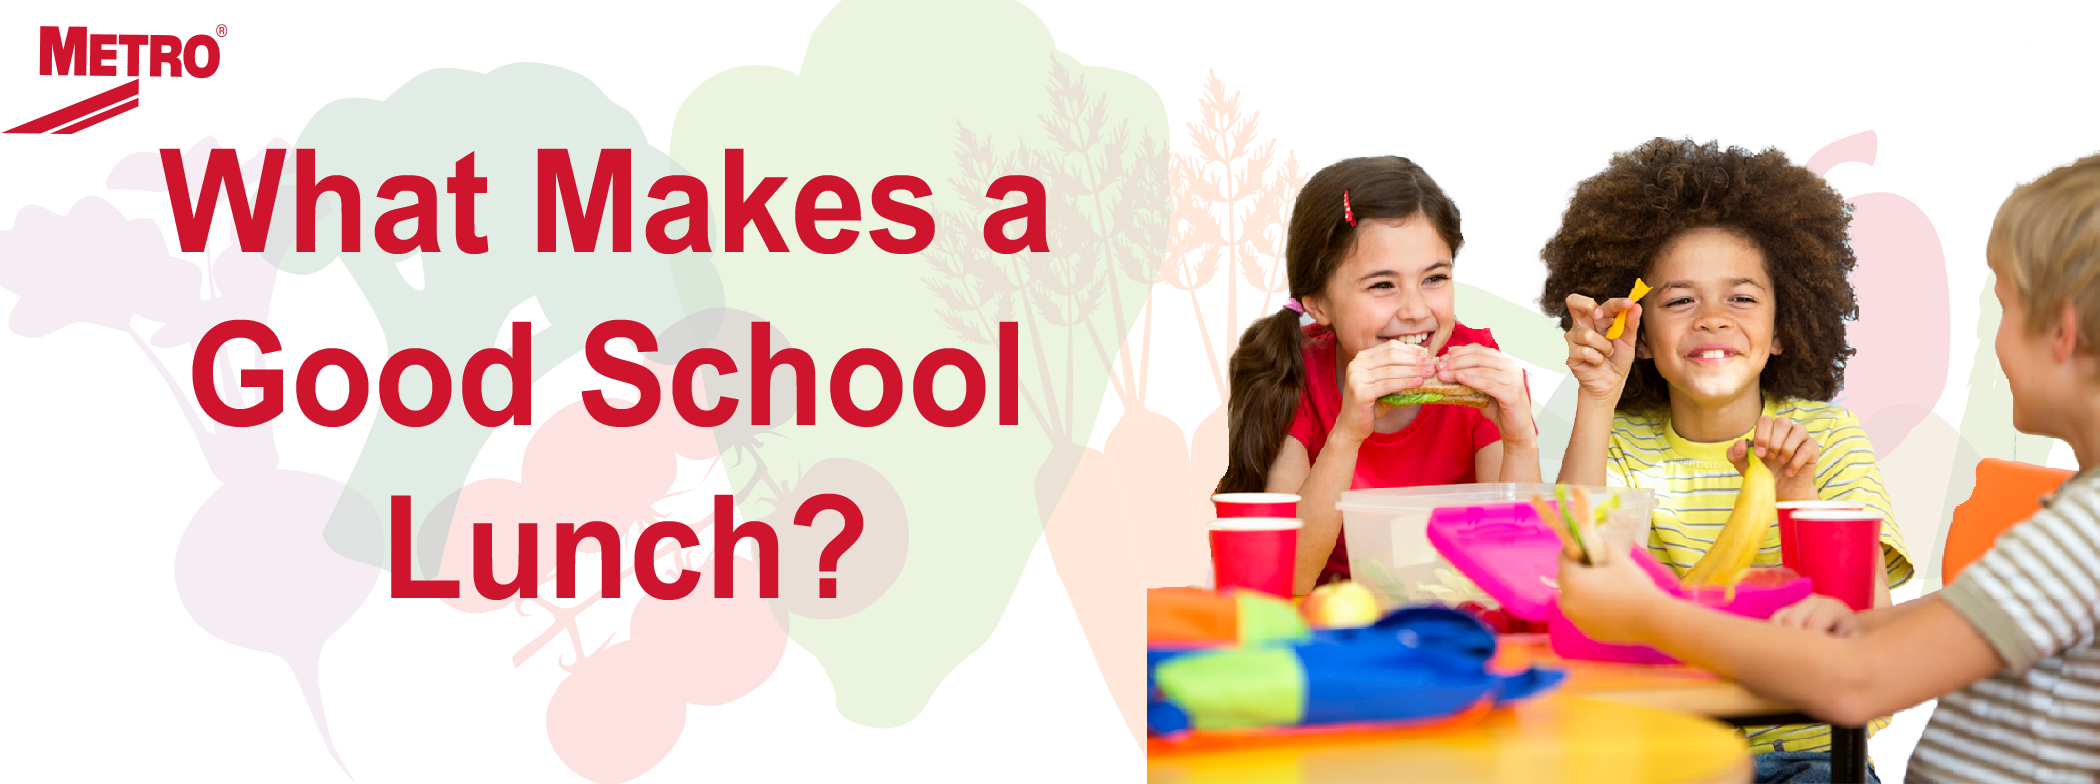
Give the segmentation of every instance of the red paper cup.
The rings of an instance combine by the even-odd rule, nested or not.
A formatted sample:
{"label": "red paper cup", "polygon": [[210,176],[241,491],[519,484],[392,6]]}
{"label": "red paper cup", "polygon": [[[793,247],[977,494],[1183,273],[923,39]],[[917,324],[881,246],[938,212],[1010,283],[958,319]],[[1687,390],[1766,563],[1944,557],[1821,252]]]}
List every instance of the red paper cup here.
{"label": "red paper cup", "polygon": [[1814,500],[1781,502],[1776,504],[1781,542],[1783,564],[1786,568],[1800,570],[1796,544],[1798,537],[1793,526],[1792,517],[1794,512],[1804,510],[1865,509],[1864,504],[1847,501]]}
{"label": "red paper cup", "polygon": [[1209,529],[1216,589],[1220,591],[1236,587],[1260,591],[1283,598],[1291,598],[1296,554],[1297,535],[1302,524],[1298,519],[1279,518],[1235,517],[1216,520]]}
{"label": "red paper cup", "polygon": [[1226,493],[1212,496],[1218,518],[1240,518],[1251,517],[1293,519],[1297,518],[1296,504],[1302,499],[1298,495],[1279,493]]}
{"label": "red paper cup", "polygon": [[1799,541],[1797,555],[1800,565],[1795,570],[1811,580],[1815,593],[1842,600],[1856,612],[1872,609],[1875,596],[1876,575],[1883,563],[1879,541],[1882,521],[1879,513],[1866,509],[1816,509],[1794,511],[1793,518]]}

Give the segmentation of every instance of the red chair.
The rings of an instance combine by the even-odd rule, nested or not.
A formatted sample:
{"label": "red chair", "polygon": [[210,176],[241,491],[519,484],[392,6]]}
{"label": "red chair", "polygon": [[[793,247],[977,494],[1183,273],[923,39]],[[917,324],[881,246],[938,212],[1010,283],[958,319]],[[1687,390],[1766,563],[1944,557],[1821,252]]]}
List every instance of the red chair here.
{"label": "red chair", "polygon": [[2040,498],[2052,493],[2075,473],[2071,471],[2043,467],[2020,462],[1987,458],[1978,463],[1975,488],[1969,499],[1958,506],[1952,517],[1942,552],[1941,567],[1943,585],[1952,583],[1961,570],[1992,548],[2000,535],[2011,526],[2031,516],[2040,509]]}

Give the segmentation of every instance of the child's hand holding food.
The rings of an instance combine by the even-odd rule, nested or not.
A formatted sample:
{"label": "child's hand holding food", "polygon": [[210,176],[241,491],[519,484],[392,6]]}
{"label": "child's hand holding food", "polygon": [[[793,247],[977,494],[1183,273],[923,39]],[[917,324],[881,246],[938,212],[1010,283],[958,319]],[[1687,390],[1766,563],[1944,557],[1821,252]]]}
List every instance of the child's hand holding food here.
{"label": "child's hand holding food", "polygon": [[1641,522],[1639,513],[1622,514],[1616,512],[1605,515],[1605,522],[1591,530],[1586,548],[1591,565],[1586,566],[1564,551],[1558,577],[1560,609],[1588,636],[1603,642],[1635,642],[1641,637],[1641,625],[1655,603],[1669,598],[1630,556]]}
{"label": "child's hand holding food", "polygon": [[1504,442],[1534,443],[1536,428],[1530,411],[1531,402],[1524,372],[1514,359],[1500,351],[1483,345],[1470,344],[1453,347],[1436,361],[1436,379],[1443,382],[1461,384],[1486,395],[1490,399],[1484,414],[1499,427]]}
{"label": "child's hand holding food", "polygon": [[1391,339],[1359,352],[1344,371],[1342,405],[1332,432],[1359,442],[1370,435],[1377,415],[1379,398],[1419,387],[1425,380],[1434,378],[1435,360],[1424,347]]}
{"label": "child's hand holding food", "polygon": [[[1616,404],[1636,355],[1641,310],[1637,300],[1615,297],[1600,305],[1589,297],[1571,293],[1565,303],[1573,325],[1564,336],[1570,350],[1566,364],[1578,381],[1583,394],[1601,402]],[[1606,337],[1622,314],[1624,327],[1615,338]]]}
{"label": "child's hand holding food", "polygon": [[1815,483],[1816,463],[1820,453],[1818,444],[1803,425],[1782,417],[1761,417],[1748,445],[1740,441],[1730,447],[1727,458],[1740,474],[1747,470],[1747,454],[1754,451],[1774,474],[1777,501],[1819,500],[1819,494]]}

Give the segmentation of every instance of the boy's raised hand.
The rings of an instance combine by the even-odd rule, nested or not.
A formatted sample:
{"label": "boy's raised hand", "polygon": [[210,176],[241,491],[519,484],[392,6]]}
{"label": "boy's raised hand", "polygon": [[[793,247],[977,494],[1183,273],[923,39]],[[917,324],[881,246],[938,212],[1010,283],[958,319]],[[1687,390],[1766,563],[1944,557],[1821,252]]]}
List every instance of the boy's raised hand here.
{"label": "boy's raised hand", "polygon": [[1524,372],[1514,359],[1500,351],[1483,345],[1469,344],[1452,347],[1436,361],[1436,377],[1442,382],[1463,384],[1487,395],[1492,401],[1485,413],[1499,428],[1505,441],[1531,443],[1537,432],[1530,410],[1531,402]]}
{"label": "boy's raised hand", "polygon": [[[1569,349],[1567,365],[1578,381],[1583,394],[1597,401],[1616,405],[1636,353],[1641,310],[1637,302],[1624,298],[1613,298],[1601,305],[1581,294],[1570,294],[1565,302],[1573,324],[1565,336]],[[1615,317],[1622,312],[1627,312],[1626,329],[1615,341],[1605,337]]]}
{"label": "boy's raised hand", "polygon": [[1786,418],[1769,416],[1760,418],[1750,440],[1737,442],[1730,447],[1727,458],[1740,474],[1747,470],[1747,455],[1754,450],[1772,472],[1776,483],[1776,496],[1779,501],[1817,500],[1820,496],[1815,483],[1816,463],[1819,456],[1819,446],[1803,425]]}
{"label": "boy's raised hand", "polygon": [[1372,434],[1379,406],[1377,402],[1379,398],[1419,387],[1425,379],[1434,377],[1435,362],[1425,347],[1390,340],[1361,351],[1346,367],[1342,381],[1343,402],[1333,432],[1359,442]]}

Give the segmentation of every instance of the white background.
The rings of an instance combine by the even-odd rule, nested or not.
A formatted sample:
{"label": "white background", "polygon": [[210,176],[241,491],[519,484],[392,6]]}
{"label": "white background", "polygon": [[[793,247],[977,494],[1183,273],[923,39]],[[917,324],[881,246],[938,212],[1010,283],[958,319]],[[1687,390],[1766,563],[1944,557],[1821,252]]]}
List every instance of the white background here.
{"label": "white background", "polygon": [[[1838,167],[1829,179],[1847,195],[1889,190],[1913,200],[1935,223],[1949,265],[1950,383],[1935,412],[1960,425],[1989,217],[2012,186],[2100,147],[2088,43],[2093,10],[1756,4],[1723,9],[1435,4],[1138,3],[1031,3],[1065,53],[1145,78],[1163,97],[1181,151],[1207,74],[1215,70],[1310,171],[1341,157],[1397,152],[1423,163],[1466,210],[1466,281],[1528,303],[1544,278],[1536,251],[1554,229],[1570,188],[1618,151],[1658,134],[1782,148],[1798,161],[1829,142],[1870,128],[1880,135],[1877,163]],[[187,518],[216,486],[159,375],[123,334],[76,325],[35,340],[0,331],[0,488],[10,540],[0,585],[13,602],[0,643],[0,768],[17,779],[339,781],[283,663],[205,635],[177,601],[170,567]],[[0,21],[0,124],[14,125],[123,80],[36,77],[36,26],[85,25],[96,31],[192,35],[226,24],[225,65],[212,79],[153,80],[140,110],[73,137],[0,135],[0,229],[31,204],[65,214],[81,196],[97,195],[173,234],[162,195],[106,191],[105,176],[125,154],[212,138],[245,151],[295,135],[319,106],[342,97],[381,98],[418,73],[442,66],[484,72],[517,60],[550,63],[582,73],[633,114],[660,149],[684,95],[714,72],[751,63],[794,69],[829,3],[545,4],[466,10],[426,3],[371,2],[335,7],[283,4],[9,6]],[[791,644],[777,674],[757,691],[726,707],[689,709],[681,744],[642,780],[1133,780],[1143,757],[1116,712],[1046,552],[1039,546],[996,633],[946,680],[918,719],[898,729],[870,730],[837,717],[822,667]],[[470,617],[433,604],[385,601],[383,585],[325,649],[321,675],[335,740],[360,781],[577,781],[548,750],[543,721],[547,696],[561,677],[552,648],[513,670],[509,655],[545,621],[502,613]],[[289,344],[344,346],[373,362],[383,343],[371,313],[340,268],[280,281],[269,320]],[[1186,317],[1177,313],[1155,338],[1154,407],[1189,430],[1218,404]],[[332,433],[279,423],[283,467],[346,478],[363,426]],[[520,433],[491,441],[474,476],[516,476]],[[566,367],[534,392],[547,411],[573,399],[583,373]],[[1890,781],[1893,741],[1876,739],[1877,758]],[[1111,394],[1095,442],[1118,413]],[[708,466],[693,464],[680,480],[695,485]],[[161,360],[180,371],[188,355],[168,351]]]}

